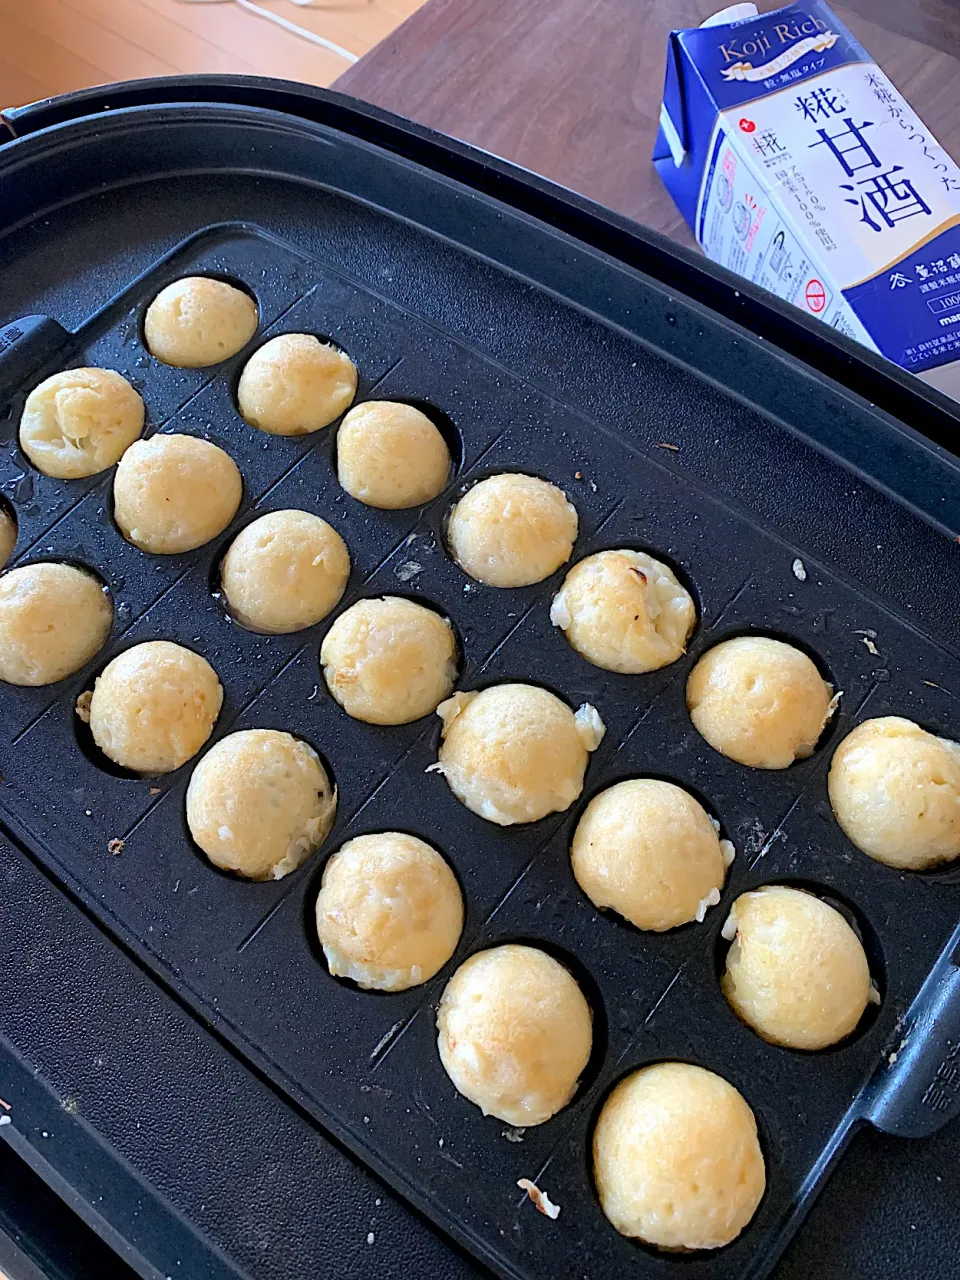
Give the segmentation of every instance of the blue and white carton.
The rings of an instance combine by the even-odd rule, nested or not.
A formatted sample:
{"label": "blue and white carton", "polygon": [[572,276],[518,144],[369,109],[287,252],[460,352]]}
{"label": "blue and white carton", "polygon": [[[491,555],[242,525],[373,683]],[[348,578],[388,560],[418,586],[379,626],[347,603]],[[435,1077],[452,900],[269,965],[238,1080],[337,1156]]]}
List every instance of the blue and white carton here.
{"label": "blue and white carton", "polygon": [[759,16],[754,4],[736,4],[698,28],[672,31],[654,164],[706,255],[955,395],[960,384],[960,170],[874,61],[821,0],[802,1]]}

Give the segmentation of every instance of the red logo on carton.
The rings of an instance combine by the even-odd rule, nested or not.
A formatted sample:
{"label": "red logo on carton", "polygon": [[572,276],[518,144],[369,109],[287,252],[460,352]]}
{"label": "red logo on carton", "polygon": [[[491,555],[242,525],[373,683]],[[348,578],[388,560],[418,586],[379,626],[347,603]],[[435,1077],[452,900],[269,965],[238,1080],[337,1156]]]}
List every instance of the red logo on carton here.
{"label": "red logo on carton", "polygon": [[754,132],[756,128],[755,122],[747,118],[741,118],[738,123],[740,130],[748,134]]}
{"label": "red logo on carton", "polygon": [[818,314],[823,311],[826,305],[826,298],[824,286],[817,278],[811,278],[806,287],[805,294],[805,299],[809,308],[813,313]]}

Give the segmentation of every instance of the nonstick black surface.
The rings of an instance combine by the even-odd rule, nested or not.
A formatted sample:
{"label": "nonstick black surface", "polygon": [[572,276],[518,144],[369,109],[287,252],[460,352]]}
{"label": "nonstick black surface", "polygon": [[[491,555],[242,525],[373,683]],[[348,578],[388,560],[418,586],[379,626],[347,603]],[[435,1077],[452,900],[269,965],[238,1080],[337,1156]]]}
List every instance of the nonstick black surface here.
{"label": "nonstick black surface", "polygon": [[[15,562],[65,558],[100,573],[116,605],[113,636],[88,669],[50,689],[2,691],[4,806],[10,825],[156,972],[286,1091],[502,1274],[520,1276],[760,1275],[781,1245],[783,1224],[806,1202],[861,1110],[857,1096],[899,1043],[900,1020],[957,924],[959,873],[905,876],[861,856],[840,834],[825,799],[830,748],[860,719],[894,712],[956,736],[957,618],[937,609],[956,589],[951,548],[945,538],[759,413],[632,336],[366,207],[325,191],[300,192],[296,214],[321,230],[309,243],[281,218],[283,183],[261,179],[242,190],[202,176],[134,187],[107,216],[125,221],[153,202],[159,223],[152,243],[69,286],[51,287],[41,306],[72,327],[127,287],[24,385],[0,387],[9,403],[0,484],[20,520]],[[437,758],[438,719],[386,730],[351,721],[326,692],[317,662],[321,639],[334,618],[359,597],[391,593],[422,599],[450,615],[463,645],[462,689],[516,678],[547,685],[572,705],[592,701],[608,727],[575,807],[531,826],[497,829],[465,810],[427,766]],[[215,871],[189,841],[182,810],[191,763],[172,775],[142,780],[116,776],[82,732],[72,704],[118,650],[161,636],[193,647],[210,658],[226,690],[214,740],[240,727],[282,727],[321,751],[340,789],[337,823],[319,855],[283,882],[251,885]],[[415,399],[445,416],[456,430],[458,470],[447,493],[421,512],[377,513],[340,490],[333,468],[335,428],[296,441],[261,435],[239,419],[232,394],[247,351],[213,371],[174,371],[148,358],[139,336],[143,308],[165,282],[198,270],[238,281],[256,293],[263,321],[252,347],[274,332],[304,330],[336,340],[360,368],[359,398]],[[769,1186],[755,1221],[732,1246],[715,1254],[665,1258],[619,1237],[601,1216],[587,1168],[591,1121],[610,1086],[633,1067],[663,1058],[688,1059],[720,1072],[742,1091],[758,1115]],[[586,664],[548,622],[549,603],[564,574],[521,591],[497,591],[468,580],[444,551],[442,520],[464,484],[506,468],[530,471],[562,485],[581,516],[575,559],[607,546],[638,546],[668,559],[692,586],[700,618],[687,657],[662,672],[621,678]],[[125,542],[110,518],[110,475],[65,484],[37,475],[16,452],[15,429],[24,392],[54,368],[89,363],[120,369],[145,396],[151,430],[194,432],[227,448],[244,473],[244,501],[233,527],[212,544],[186,556],[147,557]],[[434,1010],[445,980],[467,954],[505,939],[541,943],[571,966],[594,1005],[596,1051],[576,1100],[548,1124],[517,1134],[456,1095],[435,1054]],[[718,989],[719,931],[733,897],[753,885],[788,880],[844,903],[859,924],[884,1003],[847,1042],[819,1055],[769,1047],[734,1018]],[[391,828],[412,831],[435,843],[453,864],[466,894],[466,927],[454,960],[426,986],[396,996],[365,993],[328,975],[310,926],[323,861],[350,835]],[[702,798],[738,851],[721,903],[702,924],[652,936],[596,912],[575,886],[565,851],[587,800],[614,780],[641,774],[672,778]],[[844,694],[837,718],[814,757],[778,774],[747,770],[714,754],[692,729],[683,704],[684,681],[697,656],[723,636],[758,630],[800,643]],[[318,627],[287,637],[259,637],[230,622],[216,594],[218,562],[235,531],[259,512],[293,506],[319,512],[343,533],[354,567],[342,604]],[[557,1223],[538,1215],[515,1186],[522,1176],[536,1178],[562,1208]],[[4,269],[14,316],[18,291],[37,309],[43,281],[28,284],[25,253]],[[205,213],[255,212],[281,239],[252,225],[202,228]],[[77,258],[92,244],[95,209],[70,221]],[[192,237],[163,259],[175,223]],[[824,563],[833,549],[842,553],[842,577]],[[694,475],[711,441],[715,467]]]}

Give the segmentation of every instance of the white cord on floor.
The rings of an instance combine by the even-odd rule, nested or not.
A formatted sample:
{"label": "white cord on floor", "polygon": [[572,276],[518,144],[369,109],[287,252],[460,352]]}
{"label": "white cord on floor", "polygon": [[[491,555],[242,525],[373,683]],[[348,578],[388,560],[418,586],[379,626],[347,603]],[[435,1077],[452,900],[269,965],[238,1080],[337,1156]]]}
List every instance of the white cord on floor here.
{"label": "white cord on floor", "polygon": [[[358,56],[329,40],[292,22],[275,12],[255,3],[251,0],[234,0],[238,5],[251,12],[274,23],[284,29],[324,48],[352,64],[358,61]],[[310,0],[294,0],[296,4],[305,5]]]}
{"label": "white cord on floor", "polygon": [[288,20],[280,15],[257,4],[250,0],[235,0],[242,7],[273,22],[277,25],[332,52],[352,64],[358,61],[357,56],[331,41]]}

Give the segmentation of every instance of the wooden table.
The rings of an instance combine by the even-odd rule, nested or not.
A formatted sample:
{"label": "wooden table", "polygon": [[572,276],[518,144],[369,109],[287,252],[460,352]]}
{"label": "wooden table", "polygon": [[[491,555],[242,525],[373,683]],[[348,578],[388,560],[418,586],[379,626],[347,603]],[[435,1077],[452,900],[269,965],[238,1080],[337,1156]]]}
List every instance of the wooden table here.
{"label": "wooden table", "polygon": [[[668,30],[696,24],[721,7],[724,0],[428,0],[425,5],[335,82],[335,87],[505,157],[690,245],[692,238],[649,161],[657,128]],[[847,0],[832,7],[900,89],[949,153],[960,158],[960,0]],[[760,0],[761,11],[781,7],[775,2]]]}

